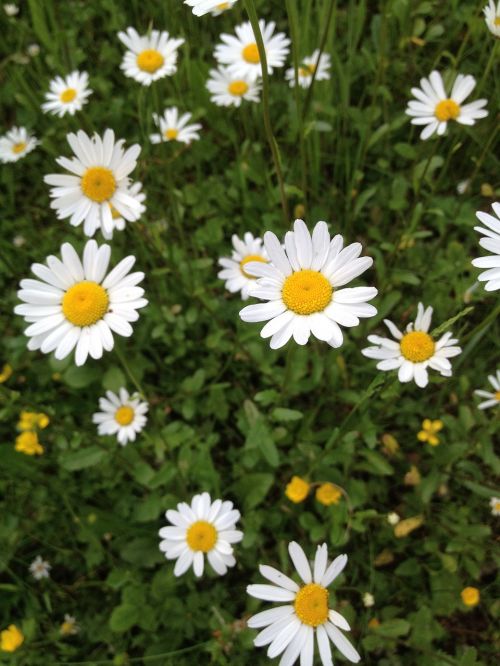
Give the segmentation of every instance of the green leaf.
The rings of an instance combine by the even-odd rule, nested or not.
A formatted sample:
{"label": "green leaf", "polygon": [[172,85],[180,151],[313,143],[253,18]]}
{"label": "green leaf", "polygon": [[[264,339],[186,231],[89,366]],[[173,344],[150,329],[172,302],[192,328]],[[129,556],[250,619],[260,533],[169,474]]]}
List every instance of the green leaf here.
{"label": "green leaf", "polygon": [[409,622],[403,619],[395,618],[381,623],[377,628],[377,634],[383,636],[387,638],[395,638],[399,636],[403,636],[407,634],[410,630],[411,626]]}
{"label": "green leaf", "polygon": [[71,388],[79,389],[88,386],[96,380],[99,376],[96,370],[86,366],[81,367],[71,366],[62,374],[62,380]]}
{"label": "green leaf", "polygon": [[273,410],[271,414],[272,418],[278,421],[283,421],[283,422],[299,420],[299,419],[303,418],[303,413],[297,410],[282,408],[277,407]]}
{"label": "green leaf", "polygon": [[75,451],[65,452],[60,456],[59,461],[63,468],[69,471],[75,471],[94,466],[101,462],[109,453],[105,450],[96,446],[91,446],[91,447]]}
{"label": "green leaf", "polygon": [[274,442],[271,430],[266,423],[263,418],[259,418],[249,429],[246,440],[246,447],[251,449],[254,448],[258,448],[267,462],[273,467],[277,467],[279,464],[279,452]]}
{"label": "green leaf", "polygon": [[254,508],[262,502],[273,484],[274,478],[272,474],[258,473],[253,473],[245,476],[233,486],[235,492],[238,496],[246,511]]}
{"label": "green leaf", "polygon": [[129,629],[138,622],[140,615],[140,608],[135,605],[127,604],[122,604],[114,609],[109,620],[109,625],[112,631],[119,633],[123,633]]}
{"label": "green leaf", "polygon": [[116,393],[118,392],[120,388],[125,387],[127,382],[124,374],[120,368],[116,367],[112,367],[104,373],[102,380],[102,385],[105,390],[110,390]]}

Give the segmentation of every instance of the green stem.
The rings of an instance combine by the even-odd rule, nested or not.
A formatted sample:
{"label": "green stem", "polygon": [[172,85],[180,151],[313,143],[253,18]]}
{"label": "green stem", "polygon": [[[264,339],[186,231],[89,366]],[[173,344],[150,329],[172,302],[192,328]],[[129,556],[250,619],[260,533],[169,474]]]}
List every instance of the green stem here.
{"label": "green stem", "polygon": [[[162,658],[167,658],[195,651],[209,645],[213,641],[209,640],[202,643],[197,644],[193,646],[161,654],[132,658],[128,658],[126,663],[141,663],[152,662]],[[54,666],[98,666],[111,665],[116,663],[116,660],[94,660],[88,661],[55,662]]]}
{"label": "green stem", "polygon": [[131,370],[124,356],[119,348],[115,345],[115,352],[119,360],[122,365],[125,372],[136,389],[141,395],[142,397],[147,398],[146,392],[145,391]]}

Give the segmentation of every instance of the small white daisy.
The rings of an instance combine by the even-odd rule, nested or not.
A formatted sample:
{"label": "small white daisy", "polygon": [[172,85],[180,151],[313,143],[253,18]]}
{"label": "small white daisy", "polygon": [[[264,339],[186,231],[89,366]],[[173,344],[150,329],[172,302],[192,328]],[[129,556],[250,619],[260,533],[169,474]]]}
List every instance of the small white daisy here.
{"label": "small white daisy", "polygon": [[17,161],[33,150],[40,143],[37,139],[29,134],[26,128],[13,126],[4,136],[0,137],[0,162],[5,163]]}
{"label": "small white daisy", "polygon": [[40,48],[39,44],[35,43],[31,44],[27,47],[27,53],[30,57],[34,57],[38,56],[40,52]]}
{"label": "small white daisy", "polygon": [[233,502],[217,499],[212,502],[209,493],[205,492],[194,496],[190,505],[184,502],[177,504],[177,510],[168,510],[165,515],[167,519],[172,525],[160,529],[159,534],[161,538],[160,549],[168,560],[177,559],[173,574],[180,577],[192,566],[196,576],[201,577],[204,569],[204,555],[207,555],[208,562],[217,575],[224,575],[230,567],[235,565],[236,561],[233,555],[233,544],[241,541],[244,533],[234,528],[240,517],[240,512],[233,508]]}
{"label": "small white daisy", "polygon": [[33,263],[31,269],[38,279],[21,279],[18,297],[24,302],[15,307],[16,314],[22,315],[29,325],[24,333],[30,338],[27,349],[34,350],[40,349],[44,353],[55,351],[55,359],[63,359],[75,349],[75,363],[79,366],[84,364],[89,354],[94,359],[102,358],[103,350],[109,351],[115,346],[112,332],[125,337],[131,336],[133,331],[130,323],[139,320],[137,310],[144,307],[148,301],[143,298],[144,290],[136,285],[144,279],[144,272],[129,273],[135,262],[135,256],[128,256],[122,260],[106,275],[111,253],[110,245],[99,246],[93,239],[85,244],[82,262],[72,245],[64,243],[61,248],[62,261],[53,255],[47,258],[47,265]]}
{"label": "small white daisy", "polygon": [[[113,205],[109,204],[111,209],[112,223],[112,228],[108,231],[101,228],[103,236],[107,241],[112,239],[114,230],[123,231],[125,228],[127,221]],[[142,190],[142,183],[138,181],[132,184],[128,190],[131,197],[141,204],[141,207],[139,213],[141,215],[145,212],[146,207],[143,203],[147,197]],[[134,220],[130,222],[136,221]]]}
{"label": "small white daisy", "polygon": [[40,580],[44,578],[49,578],[50,576],[51,565],[47,561],[43,560],[39,554],[29,566],[29,570],[32,575],[36,580]]}
{"label": "small white daisy", "polygon": [[489,502],[491,509],[491,514],[494,516],[500,516],[500,498],[498,497],[492,497]]}
{"label": "small white daisy", "polygon": [[147,87],[153,82],[164,77],[173,75],[177,70],[178,49],[184,42],[184,38],[171,38],[168,32],[164,31],[152,30],[150,34],[140,36],[134,28],[128,27],[126,32],[118,32],[118,38],[127,48],[121,66],[126,76],[134,79]]}
{"label": "small white daisy", "polygon": [[318,545],[312,569],[302,548],[295,542],[291,542],[288,547],[290,557],[301,580],[299,584],[273,567],[266,565],[259,565],[260,574],[273,584],[255,584],[247,586],[247,594],[258,599],[285,604],[260,612],[249,619],[247,623],[250,628],[264,628],[254,640],[254,645],[260,647],[268,645],[267,656],[273,658],[282,654],[280,666],[292,666],[300,656],[300,666],[312,666],[314,658],[314,639],[316,638],[320,658],[323,666],[332,666],[331,641],[346,659],[354,663],[359,662],[361,657],[339,628],[350,632],[350,626],[341,614],[329,608],[329,586],[341,573],[347,563],[347,555],[340,555],[328,565],[328,552],[326,544]]}
{"label": "small white daisy", "polygon": [[240,107],[242,100],[253,102],[260,102],[261,83],[249,77],[239,78],[232,74],[228,67],[220,66],[218,68],[210,70],[209,78],[206,84],[207,88],[211,94],[211,101],[220,106],[231,106]]}
{"label": "small white daisy", "polygon": [[16,16],[18,14],[19,10],[18,6],[13,3],[8,3],[3,5],[4,10],[7,15],[7,16],[12,17]]}
{"label": "small white daisy", "polygon": [[[262,70],[259,52],[250,21],[235,27],[236,36],[223,33],[221,37],[222,43],[216,46],[214,54],[219,63],[228,65],[232,75],[242,79],[247,77],[254,81],[262,76]],[[283,67],[289,51],[290,40],[282,33],[273,34],[276,26],[275,22],[270,22],[266,24],[264,20],[260,20],[259,24],[263,39],[269,74],[272,74],[274,68]]]}
{"label": "small white daisy", "polygon": [[246,264],[250,262],[260,262],[267,263],[268,259],[266,251],[262,246],[262,239],[254,237],[250,232],[246,232],[242,241],[235,233],[232,237],[233,250],[231,258],[227,257],[223,257],[219,259],[219,264],[223,269],[218,273],[218,277],[226,281],[225,284],[226,289],[232,293],[240,291],[242,300],[247,300],[251,293],[251,289],[256,286],[256,278],[245,271]]}
{"label": "small white daisy", "polygon": [[68,614],[64,614],[64,620],[60,626],[60,633],[63,635],[74,635],[78,634],[80,630],[75,617]]}
{"label": "small white daisy", "polygon": [[222,2],[219,0],[184,0],[184,4],[192,7],[193,14],[197,16],[202,16],[210,12],[214,16],[216,16],[231,8],[238,0],[229,0]]}
{"label": "small white daisy", "polygon": [[373,607],[375,603],[375,599],[373,595],[371,593],[367,592],[363,594],[363,605],[367,608]]}
{"label": "small white daisy", "polygon": [[114,228],[111,205],[128,221],[134,221],[139,218],[144,208],[140,201],[131,194],[130,183],[128,176],[136,166],[141,147],[136,143],[125,151],[123,148],[124,140],[115,141],[115,135],[111,129],[107,129],[102,138],[96,134],[91,138],[81,130],[76,134],[71,133],[67,135],[67,140],[75,154],[74,158],[59,157],[56,161],[60,166],[68,170],[71,174],[51,174],[44,176],[44,182],[53,186],[50,191],[51,207],[56,210],[59,219],[69,218],[71,226],[79,226],[83,221],[85,235],[92,237],[99,228],[108,236]]}
{"label": "small white daisy", "polygon": [[261,331],[261,338],[271,337],[270,347],[275,350],[285,345],[292,336],[297,344],[305,346],[311,334],[334,347],[340,347],[344,341],[340,326],[352,327],[359,324],[359,318],[375,316],[377,309],[366,302],[376,297],[377,289],[370,287],[338,289],[360,275],[372,265],[373,261],[370,257],[359,258],[362,248],[361,243],[354,243],[343,248],[343,237],[337,234],[331,241],[326,222],[321,221],[316,224],[312,236],[302,219],[294,222],[294,231],[285,233],[285,250],[274,233],[265,232],[264,243],[270,263],[248,262],[245,266],[246,272],[259,278],[250,295],[269,302],[246,306],[239,314],[244,322],[268,322]]}
{"label": "small white daisy", "polygon": [[192,114],[188,112],[179,116],[179,112],[176,106],[164,109],[163,116],[154,113],[153,116],[154,123],[161,133],[149,135],[151,142],[155,144],[163,142],[175,141],[187,144],[200,138],[198,130],[202,127],[199,123],[188,124],[192,117]]}
{"label": "small white daisy", "polygon": [[500,38],[500,0],[496,4],[494,0],[489,0],[488,5],[484,7],[483,12],[485,17],[485,21],[487,26],[489,30],[495,37]]}
{"label": "small white daisy", "polygon": [[400,522],[400,518],[398,514],[395,512],[390,512],[387,516],[387,520],[390,525],[394,526]]}
{"label": "small white daisy", "polygon": [[496,370],[496,377],[493,375],[488,376],[488,379],[494,390],[494,392],[479,390],[474,391],[475,395],[486,399],[478,405],[478,408],[483,410],[491,407],[500,405],[500,370]]}
{"label": "small white daisy", "polygon": [[428,332],[430,327],[433,307],[426,308],[419,302],[415,322],[408,323],[405,334],[401,333],[392,321],[385,319],[385,323],[395,340],[375,335],[368,336],[368,341],[376,345],[362,350],[362,354],[366,357],[379,360],[376,367],[384,372],[398,369],[398,378],[400,382],[405,383],[414,380],[418,387],[424,388],[428,383],[427,367],[437,371],[444,377],[451,377],[452,369],[449,359],[460,354],[462,350],[457,344],[458,340],[452,338],[452,332],[447,332],[436,342]]}
{"label": "small white daisy", "polygon": [[106,391],[106,397],[99,398],[99,406],[102,411],[95,413],[92,418],[93,423],[98,424],[98,435],[116,435],[119,443],[124,446],[130,441],[135,441],[137,434],[141,432],[146,424],[147,420],[146,414],[148,410],[148,403],[140,400],[138,394],[130,396],[127,390],[122,387],[117,395],[111,391]]}
{"label": "small white daisy", "polygon": [[87,102],[87,98],[94,92],[88,86],[88,76],[87,72],[80,72],[76,70],[64,78],[59,76],[52,80],[49,85],[51,91],[45,94],[46,102],[42,105],[42,109],[46,112],[62,117],[67,113],[74,115],[76,111],[80,111]]}
{"label": "small white daisy", "polygon": [[492,253],[492,256],[481,257],[473,260],[472,263],[475,267],[487,269],[478,276],[479,281],[486,282],[484,289],[487,291],[494,291],[500,289],[500,202],[496,202],[491,205],[496,217],[482,211],[476,212],[476,216],[487,228],[479,226],[473,228],[484,236],[479,242],[480,246],[486,250]]}
{"label": "small white daisy", "polygon": [[474,125],[476,120],[488,116],[488,111],[483,108],[487,103],[487,99],[480,99],[466,105],[461,104],[468,97],[476,85],[476,79],[470,75],[458,74],[453,85],[450,95],[446,93],[444,84],[440,73],[433,70],[428,78],[422,78],[420,82],[420,88],[415,87],[410,90],[416,99],[409,102],[405,113],[412,117],[411,123],[417,125],[426,125],[420,134],[421,139],[426,140],[433,134],[443,135],[446,130],[448,121],[454,120],[464,125]]}
{"label": "small white daisy", "polygon": [[[304,88],[309,88],[312,82],[313,75],[315,72],[315,81],[330,80],[330,75],[331,59],[329,54],[323,53],[319,56],[320,52],[317,48],[312,55],[304,58],[299,65],[298,70],[298,85]],[[289,82],[290,87],[295,87],[295,71],[293,67],[286,70],[285,77]]]}

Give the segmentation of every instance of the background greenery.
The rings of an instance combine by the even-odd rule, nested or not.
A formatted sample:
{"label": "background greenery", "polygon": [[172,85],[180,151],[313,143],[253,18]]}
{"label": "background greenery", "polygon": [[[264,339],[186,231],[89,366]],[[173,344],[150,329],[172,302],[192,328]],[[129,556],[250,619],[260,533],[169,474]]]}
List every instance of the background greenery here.
{"label": "background greenery", "polygon": [[[358,1],[302,0],[290,3],[292,25],[282,0],[256,2],[258,13],[294,37],[300,58],[317,48],[332,8],[325,50],[332,55],[332,80],[317,84],[309,106],[284,83],[282,69],[271,78],[271,118],[281,153],[289,207],[312,225],[323,218],[350,243],[358,239],[376,261],[363,282],[377,285],[379,316],[348,332],[340,351],[317,342],[272,353],[257,327],[239,322],[240,299],[227,293],[217,275],[217,257],[230,254],[230,234],[271,229],[283,236],[293,217],[285,225],[259,104],[232,110],[212,106],[204,86],[219,35],[246,19],[243,2],[219,18],[198,19],[178,0],[27,1],[13,20],[0,11],[2,48],[0,72],[3,132],[15,123],[32,129],[43,144],[23,160],[1,168],[2,206],[0,249],[2,360],[13,365],[14,375],[0,387],[1,444],[0,455],[0,628],[14,622],[25,632],[26,642],[15,654],[0,657],[7,664],[267,664],[266,652],[254,649],[243,619],[263,605],[245,595],[245,585],[258,580],[257,562],[267,562],[290,572],[285,545],[294,538],[312,554],[317,543],[327,541],[331,555],[348,552],[349,568],[334,589],[334,601],[353,627],[352,638],[367,665],[485,666],[495,663],[494,619],[500,609],[495,581],[498,560],[489,505],[500,465],[492,450],[500,415],[478,411],[472,393],[498,365],[498,295],[473,287],[478,273],[469,262],[481,253],[474,227],[476,210],[487,210],[498,195],[498,80],[495,56],[499,48],[480,15],[485,2],[400,0]],[[80,128],[101,133],[107,127],[143,148],[134,178],[145,183],[147,214],[112,239],[114,261],[133,252],[150,300],[130,340],[118,340],[117,350],[80,368],[27,350],[21,318],[12,316],[18,281],[65,240],[83,248],[84,235],[51,213],[44,174],[59,171],[53,159],[70,152],[64,135]],[[165,510],[203,490],[233,500],[241,510],[245,540],[236,549],[238,565],[221,579],[208,575],[196,582],[191,573],[177,581],[157,545]],[[426,390],[401,385],[360,354],[368,335],[388,314],[400,324],[413,318],[418,300],[435,307],[435,326],[473,306],[452,325],[465,351],[455,362],[453,379],[434,378]],[[471,128],[451,125],[446,137],[422,143],[403,113],[412,87],[435,67],[451,79],[458,70],[479,80],[473,97],[488,97],[489,117]],[[130,25],[144,32],[151,25],[187,39],[180,52],[178,73],[145,89],[119,70],[123,49],[115,34]],[[152,407],[147,429],[136,443],[121,449],[112,438],[99,438],[90,418],[104,389],[139,386]],[[40,105],[51,78],[76,68],[87,70],[94,93],[82,113],[61,119],[42,114]],[[174,103],[203,123],[202,139],[189,147],[150,145],[151,113]],[[340,484],[348,497],[329,509],[310,498],[293,506],[283,494],[291,475]],[[52,424],[39,435],[47,453],[35,459],[13,451],[17,419],[22,409],[47,412]],[[395,510],[404,518],[423,515],[424,524],[409,536],[397,539],[385,516]],[[438,448],[419,442],[416,436],[423,418],[442,418],[445,425]],[[39,554],[52,563],[51,580],[38,582],[29,575],[28,564]],[[460,602],[460,590],[469,584],[481,589],[481,604],[470,611]],[[76,616],[81,633],[64,639],[58,631],[65,612]],[[421,483],[409,486],[405,476],[413,464],[420,471]],[[369,590],[375,597],[375,607],[364,609],[361,596]],[[394,454],[387,451],[388,433],[400,443]],[[41,45],[38,57],[25,55],[32,42]],[[468,191],[458,196],[457,184],[468,179]]]}

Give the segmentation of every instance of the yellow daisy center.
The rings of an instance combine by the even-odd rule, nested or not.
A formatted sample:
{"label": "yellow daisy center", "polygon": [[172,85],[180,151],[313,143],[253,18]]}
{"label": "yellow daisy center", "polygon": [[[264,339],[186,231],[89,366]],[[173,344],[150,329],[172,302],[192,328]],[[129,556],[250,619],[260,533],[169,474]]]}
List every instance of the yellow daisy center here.
{"label": "yellow daisy center", "polygon": [[292,273],[285,281],[282,290],[282,297],[285,304],[289,310],[301,315],[309,315],[314,313],[323,311],[329,304],[332,300],[333,288],[327,278],[319,272],[307,269]]}
{"label": "yellow daisy center", "polygon": [[179,130],[175,128],[170,128],[164,131],[164,137],[168,140],[176,140],[178,136],[179,132]]}
{"label": "yellow daisy center", "polygon": [[459,116],[461,111],[459,105],[454,100],[450,99],[440,101],[436,106],[434,112],[437,119],[442,122],[455,119]]}
{"label": "yellow daisy center", "polygon": [[68,321],[76,326],[82,327],[93,325],[102,318],[108,309],[109,299],[107,292],[102,286],[92,281],[82,281],[70,287],[63,297],[62,304],[63,313]]}
{"label": "yellow daisy center", "polygon": [[164,63],[164,58],[161,53],[156,50],[152,49],[147,49],[138,54],[136,61],[138,68],[149,73],[153,73],[157,71]]}
{"label": "yellow daisy center", "polygon": [[498,401],[500,401],[500,390],[494,393],[494,398]]}
{"label": "yellow daisy center", "polygon": [[217,541],[217,531],[212,524],[204,520],[200,520],[193,523],[188,529],[186,537],[187,543],[192,551],[200,551],[206,553],[212,550]]}
{"label": "yellow daisy center", "polygon": [[26,149],[27,143],[22,141],[17,143],[12,146],[12,152],[16,154],[18,154],[22,152]]}
{"label": "yellow daisy center", "polygon": [[258,64],[260,61],[260,57],[257,45],[256,43],[251,43],[243,48],[242,53],[243,59],[247,62],[251,64]]}
{"label": "yellow daisy center", "polygon": [[241,80],[237,80],[230,83],[228,87],[229,93],[234,96],[242,96],[248,91],[249,87],[245,81]]}
{"label": "yellow daisy center", "polygon": [[316,627],[323,624],[328,618],[329,611],[328,604],[329,593],[327,589],[320,585],[315,583],[311,583],[302,587],[297,593],[294,603],[295,612],[301,622],[309,626]]}
{"label": "yellow daisy center", "polygon": [[500,25],[500,16],[496,16],[493,22],[495,26],[499,27]]}
{"label": "yellow daisy center", "polygon": [[301,67],[300,67],[298,71],[300,76],[305,77],[311,76],[315,73],[316,68],[314,64],[306,64]]}
{"label": "yellow daisy center", "polygon": [[256,279],[255,276],[251,275],[244,270],[245,265],[250,262],[260,262],[267,263],[267,261],[262,257],[258,255],[248,255],[240,261],[240,268],[243,275],[247,278],[252,279]]}
{"label": "yellow daisy center", "polygon": [[76,89],[72,88],[69,88],[65,90],[60,94],[60,101],[63,103],[69,103],[73,101],[76,97],[77,93]]}
{"label": "yellow daisy center", "polygon": [[415,331],[405,334],[400,342],[400,349],[403,356],[408,360],[414,363],[424,362],[433,356],[435,349],[435,343],[430,335],[421,331]]}
{"label": "yellow daisy center", "polygon": [[113,195],[116,189],[116,180],[111,170],[104,167],[89,167],[81,178],[81,188],[84,194],[90,199],[96,202],[101,203],[110,199]]}
{"label": "yellow daisy center", "polygon": [[135,414],[133,408],[127,405],[118,408],[115,413],[114,417],[117,423],[122,426],[126,426],[132,423]]}
{"label": "yellow daisy center", "polygon": [[498,512],[500,512],[500,501],[496,501],[498,502],[495,502],[494,506],[494,510]]}

